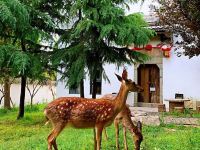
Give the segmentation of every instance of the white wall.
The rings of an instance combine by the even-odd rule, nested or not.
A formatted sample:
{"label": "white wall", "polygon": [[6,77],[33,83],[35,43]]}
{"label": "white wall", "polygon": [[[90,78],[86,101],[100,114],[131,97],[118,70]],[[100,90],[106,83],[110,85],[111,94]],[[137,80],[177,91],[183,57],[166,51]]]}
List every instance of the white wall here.
{"label": "white wall", "polygon": [[[121,67],[118,69],[115,65],[111,64],[106,64],[104,67],[106,73],[110,81],[110,84],[108,81],[104,81],[102,78],[102,93],[101,95],[97,95],[97,97],[101,97],[106,94],[114,93],[118,93],[120,87],[120,83],[115,75],[115,73],[121,75],[122,71],[123,71],[123,67]],[[68,87],[65,87],[65,83],[61,82],[58,82],[56,92],[57,90],[57,97],[66,96],[81,96],[78,94],[69,94],[69,90]],[[88,77],[84,80],[85,92],[85,97],[90,98],[93,96],[90,93],[90,81]],[[126,65],[128,73],[128,78],[129,78],[133,80],[134,78],[134,70],[133,66],[130,66]],[[128,96],[127,102],[129,105],[133,105],[134,101],[134,94],[132,93],[131,92]],[[61,76],[58,76],[58,80],[60,77]]]}
{"label": "white wall", "polygon": [[[164,103],[168,108],[168,102],[165,101],[165,99],[170,99],[175,97],[175,93],[183,93],[185,98],[189,98],[193,100],[199,100],[200,102],[200,56],[198,57],[194,57],[190,59],[189,58],[185,56],[177,57],[176,52],[172,49],[170,58],[163,58],[163,97]],[[111,93],[119,91],[120,83],[117,79],[114,73],[121,74],[123,69],[121,66],[118,71],[116,66],[111,64],[108,64],[104,66],[106,73],[110,79],[110,83],[109,84],[106,80],[102,82],[102,95],[101,95],[97,95],[97,97],[100,97],[105,94]],[[58,82],[57,89],[57,95],[58,97],[63,96],[79,96],[79,93],[78,95],[74,95],[68,94],[69,92],[68,90],[62,82]],[[85,97],[90,98],[91,98],[90,89],[90,82],[88,78],[86,78],[85,83]],[[127,67],[128,72],[129,76],[130,79],[134,79],[134,66],[133,65]],[[128,104],[133,105],[134,103],[134,94],[130,93],[128,97],[127,102]],[[174,43],[175,43],[177,39],[175,37],[174,39]]]}
{"label": "white wall", "polygon": [[[185,99],[186,98],[190,98],[193,100],[200,100],[200,56],[198,57],[194,57],[190,59],[189,58],[185,56],[177,57],[176,51],[172,50],[174,51],[171,51],[171,57],[169,58],[163,58],[163,98],[166,99],[174,98],[175,97],[175,93],[179,93],[184,94]],[[174,41],[178,40],[175,37]],[[168,103],[164,101],[165,105],[166,104]]]}
{"label": "white wall", "polygon": [[[44,103],[49,102],[53,100],[53,96],[49,87],[50,86],[44,86],[40,88],[38,92],[33,99],[33,104],[42,103]],[[12,84],[11,87],[10,91],[11,99],[14,105],[17,106],[19,105],[20,96],[20,92],[21,88],[20,84]],[[30,104],[30,96],[28,91],[26,88],[25,98],[25,102],[26,104]],[[0,103],[0,108],[3,107],[4,103],[4,101],[3,99],[1,105]],[[33,88],[32,85],[29,85],[29,87],[31,90],[31,92]],[[52,87],[52,88],[55,93],[55,86]],[[0,93],[0,96],[2,96],[2,93]]]}

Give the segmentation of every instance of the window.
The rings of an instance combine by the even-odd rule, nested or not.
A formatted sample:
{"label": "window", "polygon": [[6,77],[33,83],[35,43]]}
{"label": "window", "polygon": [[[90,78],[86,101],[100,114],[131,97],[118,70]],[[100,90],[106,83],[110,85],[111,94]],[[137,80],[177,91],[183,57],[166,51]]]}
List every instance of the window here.
{"label": "window", "polygon": [[[96,83],[97,88],[96,91],[97,89],[97,94],[101,94],[102,80],[102,73],[101,75],[100,70],[97,74],[97,78]],[[90,81],[90,94],[92,94],[92,90],[93,86],[91,79]]]}
{"label": "window", "polygon": [[80,87],[76,85],[69,87],[69,94],[80,94]]}

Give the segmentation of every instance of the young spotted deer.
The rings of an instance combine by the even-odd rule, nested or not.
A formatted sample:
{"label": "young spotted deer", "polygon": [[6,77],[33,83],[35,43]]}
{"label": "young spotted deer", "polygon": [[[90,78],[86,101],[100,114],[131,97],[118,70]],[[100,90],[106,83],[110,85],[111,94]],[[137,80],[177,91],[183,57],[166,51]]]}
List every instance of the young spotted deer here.
{"label": "young spotted deer", "polygon": [[[125,105],[121,112],[120,111],[116,117],[115,116],[114,122],[116,137],[116,146],[117,150],[119,150],[119,123],[122,123],[123,127],[123,131],[124,141],[125,150],[128,150],[128,148],[126,136],[126,130],[128,129],[133,135],[133,139],[135,146],[135,150],[140,150],[140,145],[143,139],[142,132],[142,125],[140,121],[137,122],[137,126],[134,125],[131,119],[131,112],[128,106],[126,105]],[[116,96],[111,94],[107,94],[102,97],[103,99],[114,100]],[[107,139],[107,136],[106,131],[105,131],[105,135]],[[105,130],[107,129],[103,129]]]}
{"label": "young spotted deer", "polygon": [[44,111],[46,118],[50,120],[53,126],[53,130],[49,135],[47,140],[48,142],[48,150],[52,150],[52,146],[57,150],[56,138],[64,128],[69,125],[75,128],[94,128],[95,134],[94,142],[95,142],[94,150],[100,150],[101,142],[102,131],[104,127],[111,125],[114,119],[117,115],[123,108],[125,105],[127,97],[129,91],[135,92],[139,92],[143,90],[140,86],[136,85],[134,82],[129,79],[125,79],[118,75],[116,75],[119,81],[121,82],[121,86],[118,94],[115,100],[111,100],[99,99],[100,100],[82,98],[76,97],[63,97],[56,99],[48,104]]}

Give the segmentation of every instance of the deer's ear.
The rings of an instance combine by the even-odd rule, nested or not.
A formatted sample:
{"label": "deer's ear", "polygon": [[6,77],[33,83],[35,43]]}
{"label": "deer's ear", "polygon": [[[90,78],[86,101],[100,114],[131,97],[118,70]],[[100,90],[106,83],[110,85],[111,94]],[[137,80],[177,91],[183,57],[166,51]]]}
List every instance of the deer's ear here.
{"label": "deer's ear", "polygon": [[127,70],[125,68],[123,69],[122,78],[125,80],[127,80],[128,74]]}
{"label": "deer's ear", "polygon": [[120,82],[122,82],[122,77],[116,74],[115,74]]}

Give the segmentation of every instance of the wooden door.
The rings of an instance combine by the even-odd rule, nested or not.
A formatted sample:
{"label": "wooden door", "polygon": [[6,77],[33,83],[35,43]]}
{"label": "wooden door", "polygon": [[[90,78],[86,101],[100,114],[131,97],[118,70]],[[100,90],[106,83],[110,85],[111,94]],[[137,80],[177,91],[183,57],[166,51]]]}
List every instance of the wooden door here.
{"label": "wooden door", "polygon": [[160,103],[160,75],[158,66],[154,64],[146,64],[144,65],[140,65],[138,69],[138,84],[142,86],[144,88],[144,92],[138,94],[138,102],[151,103]]}

